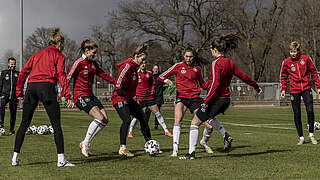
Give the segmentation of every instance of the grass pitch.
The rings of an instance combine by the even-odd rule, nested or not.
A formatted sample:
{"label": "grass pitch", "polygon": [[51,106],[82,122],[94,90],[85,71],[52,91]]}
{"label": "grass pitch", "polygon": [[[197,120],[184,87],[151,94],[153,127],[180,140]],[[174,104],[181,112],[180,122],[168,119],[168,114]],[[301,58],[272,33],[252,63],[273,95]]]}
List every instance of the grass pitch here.
{"label": "grass pitch", "polygon": [[[306,129],[306,113],[302,113],[306,143],[300,146],[296,145],[298,139],[293,120],[292,110],[288,108],[229,108],[225,115],[218,116],[225,128],[233,137],[232,151],[228,153],[223,153],[223,138],[215,131],[209,142],[215,153],[211,155],[207,154],[198,144],[195,160],[182,160],[170,157],[172,146],[172,138],[164,136],[162,130],[153,130],[153,116],[149,123],[153,138],[159,142],[164,153],[155,157],[150,157],[143,152],[144,140],[138,124],[134,131],[134,138],[127,138],[127,145],[129,150],[135,153],[135,157],[126,159],[120,158],[117,154],[119,147],[119,129],[121,121],[114,110],[108,111],[110,122],[104,130],[96,136],[91,145],[91,151],[96,155],[89,158],[82,158],[78,146],[79,142],[84,138],[87,128],[92,119],[85,112],[73,111],[62,111],[62,123],[65,147],[65,156],[77,167],[56,168],[57,158],[53,135],[26,135],[20,156],[21,165],[17,167],[11,167],[11,160],[15,136],[0,136],[0,179],[319,179],[318,163],[320,151],[320,145],[312,145],[307,137],[308,133]],[[188,152],[189,125],[192,115],[187,111],[181,131],[179,156]],[[37,125],[50,124],[45,112],[35,112],[32,124]],[[172,131],[174,111],[164,111],[163,114],[170,129]],[[10,113],[6,112],[6,129],[8,133],[9,117]],[[320,110],[315,110],[316,121],[320,121]],[[21,112],[17,112],[17,129],[21,119]],[[319,132],[315,131],[315,136],[318,141],[320,137]],[[203,126],[198,133],[201,139]]]}

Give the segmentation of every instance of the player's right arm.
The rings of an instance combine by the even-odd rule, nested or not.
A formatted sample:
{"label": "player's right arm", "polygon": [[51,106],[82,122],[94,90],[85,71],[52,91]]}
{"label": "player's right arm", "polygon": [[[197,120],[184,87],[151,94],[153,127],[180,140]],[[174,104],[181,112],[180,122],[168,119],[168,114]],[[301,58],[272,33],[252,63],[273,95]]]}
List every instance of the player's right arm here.
{"label": "player's right arm", "polygon": [[158,81],[167,83],[169,86],[174,84],[172,82],[172,81],[168,79],[167,78],[172,75],[175,74],[177,74],[177,64],[179,63],[177,63],[171,67],[166,71],[159,75],[157,79]]}
{"label": "player's right arm", "polygon": [[285,65],[285,61],[283,61],[282,64],[280,73],[280,77],[281,91],[281,95],[279,95],[283,98],[285,97],[285,93],[287,89],[287,85],[288,73],[287,66]]}
{"label": "player's right arm", "polygon": [[2,91],[4,78],[4,71],[1,72],[0,81],[0,95],[2,95]]}
{"label": "player's right arm", "polygon": [[33,62],[35,57],[33,54],[30,59],[28,61],[23,67],[20,73],[19,74],[16,85],[16,96],[17,98],[22,97],[23,97],[23,91],[25,82],[30,73],[32,69]]}
{"label": "player's right arm", "polygon": [[130,68],[130,64],[128,63],[126,63],[122,65],[121,64],[120,68],[115,84],[115,90],[119,96],[124,96],[124,84],[125,86],[127,79],[128,81],[128,76],[129,72],[128,74]]}

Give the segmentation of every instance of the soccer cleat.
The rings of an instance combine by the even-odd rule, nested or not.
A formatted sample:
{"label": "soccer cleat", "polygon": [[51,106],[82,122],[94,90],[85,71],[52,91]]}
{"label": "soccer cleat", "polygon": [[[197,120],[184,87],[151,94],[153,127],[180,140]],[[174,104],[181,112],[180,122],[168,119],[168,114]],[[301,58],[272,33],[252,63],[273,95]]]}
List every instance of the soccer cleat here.
{"label": "soccer cleat", "polygon": [[71,163],[67,160],[63,161],[65,162],[58,162],[57,165],[59,167],[73,167],[76,165]]}
{"label": "soccer cleat", "polygon": [[304,139],[299,139],[297,145],[301,145],[304,144]]}
{"label": "soccer cleat", "polygon": [[188,152],[185,156],[179,157],[179,159],[190,159],[191,160],[195,159],[195,151],[193,151],[190,155]]}
{"label": "soccer cleat", "polygon": [[128,137],[131,138],[135,137],[133,136],[132,133],[128,133]]}
{"label": "soccer cleat", "polygon": [[159,149],[158,154],[163,154],[163,152],[164,151],[160,150]]}
{"label": "soccer cleat", "polygon": [[213,150],[209,147],[207,143],[201,140],[200,143],[201,146],[205,149],[208,154],[213,154]]}
{"label": "soccer cleat", "polygon": [[172,137],[173,137],[172,133],[170,131],[166,131],[165,134],[165,136]]}
{"label": "soccer cleat", "polygon": [[122,149],[124,150],[119,149],[118,154],[122,157],[133,157],[134,155],[134,154],[130,152],[127,148]]}
{"label": "soccer cleat", "polygon": [[12,131],[11,130],[9,134],[11,135],[14,135],[15,133],[15,131],[13,130]]}
{"label": "soccer cleat", "polygon": [[317,140],[313,137],[315,136],[309,136],[311,143],[315,145],[318,144]]}
{"label": "soccer cleat", "polygon": [[90,152],[90,144],[86,145],[85,143],[81,142],[79,145],[80,151],[81,149],[81,153],[84,157],[88,158],[87,157],[94,155]]}
{"label": "soccer cleat", "polygon": [[19,159],[15,160],[12,160],[12,166],[19,166]]}
{"label": "soccer cleat", "polygon": [[171,155],[171,157],[177,157],[178,155],[178,153],[177,152],[173,152]]}
{"label": "soccer cleat", "polygon": [[225,152],[229,152],[231,149],[231,144],[233,140],[233,138],[226,132],[225,131],[224,142],[224,150]]}

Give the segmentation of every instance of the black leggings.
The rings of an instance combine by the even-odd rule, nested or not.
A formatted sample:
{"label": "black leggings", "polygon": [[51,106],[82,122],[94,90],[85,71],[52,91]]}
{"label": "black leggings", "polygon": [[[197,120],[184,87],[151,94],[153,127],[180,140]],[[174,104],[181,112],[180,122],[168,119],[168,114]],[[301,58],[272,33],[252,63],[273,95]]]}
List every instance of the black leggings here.
{"label": "black leggings", "polygon": [[60,120],[60,109],[59,104],[57,100],[57,95],[55,85],[51,83],[29,83],[25,94],[25,98],[23,106],[22,120],[20,126],[16,135],[14,151],[19,153],[25,137],[25,133],[30,124],[35,110],[40,100],[43,104],[48,115],[52,126],[54,130],[54,138],[58,154],[64,153],[64,143]]}
{"label": "black leggings", "polygon": [[10,132],[14,131],[14,128],[16,120],[17,103],[17,99],[15,98],[9,99],[9,97],[5,96],[1,97],[0,98],[0,112],[1,110],[0,119],[0,125],[4,125],[5,109],[7,103],[9,103],[10,115]]}
{"label": "black leggings", "polygon": [[306,90],[298,94],[291,94],[291,102],[294,115],[294,121],[298,134],[300,137],[303,136],[302,122],[301,119],[301,97],[302,97],[306,108],[307,116],[309,127],[309,132],[312,133],[314,132],[314,117],[313,102],[313,98],[311,89]]}
{"label": "black leggings", "polygon": [[140,123],[141,131],[145,139],[145,141],[147,141],[151,140],[151,135],[149,126],[147,122],[144,117],[144,114],[141,107],[140,106],[136,101],[133,101],[129,102],[121,102],[117,104],[114,105],[114,106],[116,110],[123,122],[122,123],[120,129],[120,145],[126,145],[126,141],[128,130],[129,125],[130,127],[131,119],[131,115],[140,121]]}

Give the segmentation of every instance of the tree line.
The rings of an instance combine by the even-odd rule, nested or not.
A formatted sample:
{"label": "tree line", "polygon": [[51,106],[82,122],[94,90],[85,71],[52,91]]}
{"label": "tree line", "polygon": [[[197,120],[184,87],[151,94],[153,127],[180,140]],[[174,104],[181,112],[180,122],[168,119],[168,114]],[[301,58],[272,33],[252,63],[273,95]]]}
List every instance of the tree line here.
{"label": "tree line", "polygon": [[[120,0],[117,8],[111,12],[107,12],[106,23],[91,26],[89,36],[100,46],[96,59],[104,69],[114,77],[117,73],[116,64],[129,57],[137,45],[146,42],[150,44],[148,63],[148,68],[157,63],[164,70],[183,59],[183,50],[187,47],[193,47],[198,54],[204,76],[207,80],[209,74],[212,58],[209,50],[211,41],[223,33],[234,32],[239,33],[241,39],[236,50],[228,55],[242,70],[250,75],[257,82],[278,82],[281,63],[283,59],[289,56],[289,43],[295,40],[301,43],[303,52],[311,56],[317,68],[319,64],[319,54],[318,49],[320,37],[320,1],[313,0],[212,0]],[[46,40],[49,33],[49,27],[39,27],[25,40],[24,57],[25,61],[34,53],[48,46]],[[68,68],[76,58],[78,44],[66,36],[66,44],[64,52],[67,58]]]}

